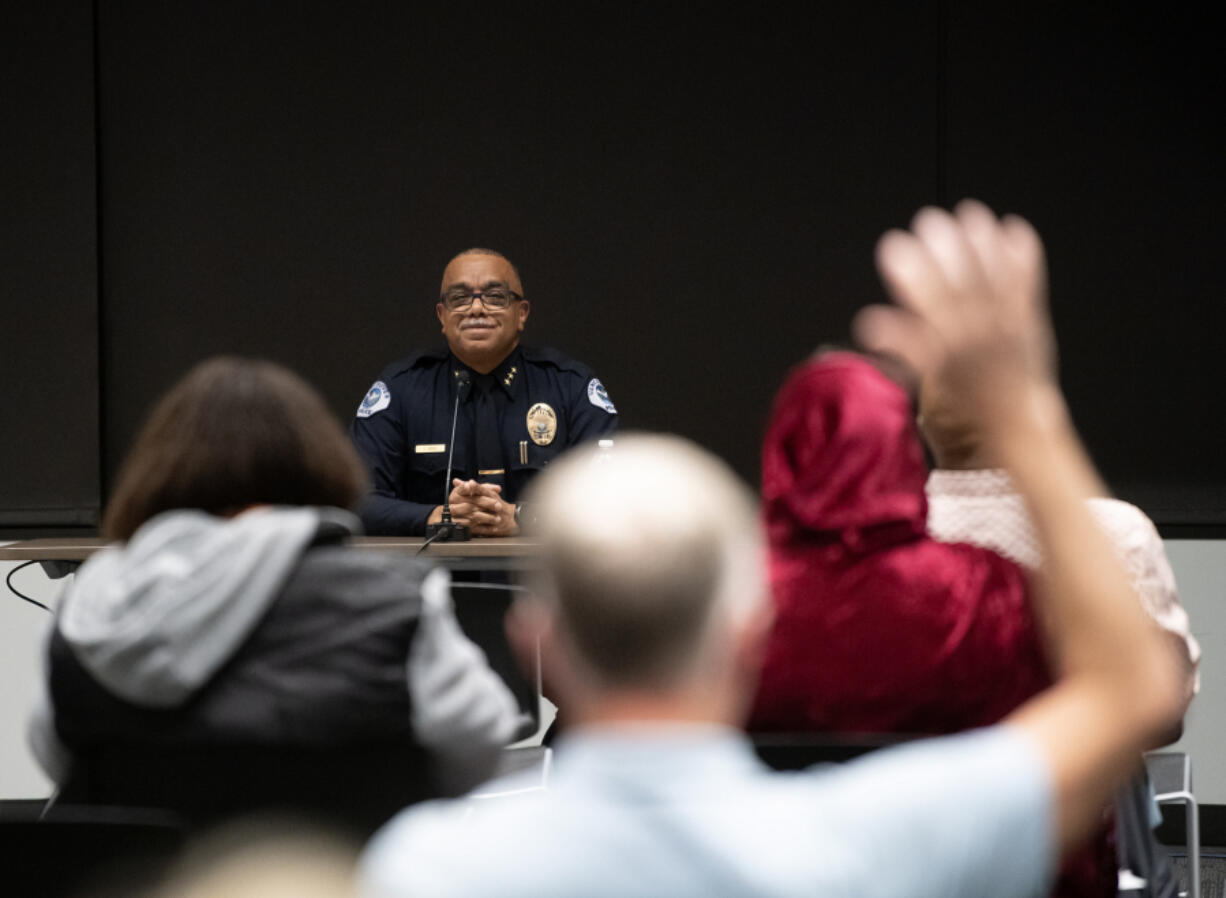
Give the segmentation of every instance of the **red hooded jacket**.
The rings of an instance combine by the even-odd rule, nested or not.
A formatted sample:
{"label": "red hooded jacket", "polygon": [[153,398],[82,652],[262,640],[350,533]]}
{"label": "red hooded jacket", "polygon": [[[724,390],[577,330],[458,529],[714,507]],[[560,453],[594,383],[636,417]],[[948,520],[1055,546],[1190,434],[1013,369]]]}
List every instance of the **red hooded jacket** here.
{"label": "red hooded jacket", "polygon": [[[758,731],[942,734],[993,724],[1050,684],[1051,678],[1029,603],[1024,570],[992,551],[969,545],[939,543],[926,534],[925,461],[905,390],[860,356],[835,352],[796,370],[778,395],[764,444],[762,493],[776,619],[749,728]],[[1114,895],[1116,870],[1106,822],[1091,845],[1067,859],[1053,893],[1064,898]]]}
{"label": "red hooded jacket", "polygon": [[925,463],[907,394],[869,362],[851,353],[836,353],[796,370],[778,396],[763,450],[763,505],[770,547],[770,573],[777,618],[750,727],[761,730],[823,730],[852,732],[946,733],[994,723],[1051,682],[1027,597],[1024,571],[985,548],[940,543],[926,535]]}

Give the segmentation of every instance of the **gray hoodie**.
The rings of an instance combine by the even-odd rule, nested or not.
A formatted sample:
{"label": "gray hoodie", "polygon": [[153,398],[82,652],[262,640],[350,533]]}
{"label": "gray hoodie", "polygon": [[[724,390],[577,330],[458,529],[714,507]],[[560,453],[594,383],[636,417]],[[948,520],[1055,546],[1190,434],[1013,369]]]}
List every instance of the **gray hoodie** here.
{"label": "gray hoodie", "polygon": [[[304,552],[324,526],[356,533],[361,526],[353,515],[337,509],[260,507],[226,520],[193,510],[168,511],[146,522],[128,542],[100,550],[80,570],[61,601],[55,624],[78,662],[105,690],[132,704],[151,709],[170,709],[184,704],[207,683],[251,635],[298,568]],[[421,581],[421,612],[404,667],[413,729],[419,741],[441,757],[464,757],[505,744],[519,722],[514,699],[500,679],[488,668],[481,650],[464,637],[454,619],[447,573],[436,569]],[[53,780],[64,781],[67,756],[55,735],[47,700],[32,716],[29,734],[34,753]]]}

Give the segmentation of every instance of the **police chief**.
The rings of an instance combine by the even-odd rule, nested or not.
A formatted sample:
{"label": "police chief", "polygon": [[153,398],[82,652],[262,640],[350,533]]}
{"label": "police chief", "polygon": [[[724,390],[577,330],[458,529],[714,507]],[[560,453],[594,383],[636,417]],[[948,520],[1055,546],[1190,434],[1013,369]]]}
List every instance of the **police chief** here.
{"label": "police chief", "polygon": [[[351,427],[351,436],[371,475],[372,491],[359,508],[366,530],[373,535],[423,535],[428,524],[441,521],[444,498],[449,497],[451,518],[478,536],[509,536],[518,533],[524,514],[517,500],[532,477],[567,448],[588,440],[611,436],[617,427],[617,411],[600,380],[586,366],[553,349],[525,347],[519,343],[530,311],[517,270],[503,254],[487,249],[468,249],[451,260],[444,270],[436,311],[448,349],[415,352],[387,367],[363,398]],[[445,482],[457,396],[452,480]]]}

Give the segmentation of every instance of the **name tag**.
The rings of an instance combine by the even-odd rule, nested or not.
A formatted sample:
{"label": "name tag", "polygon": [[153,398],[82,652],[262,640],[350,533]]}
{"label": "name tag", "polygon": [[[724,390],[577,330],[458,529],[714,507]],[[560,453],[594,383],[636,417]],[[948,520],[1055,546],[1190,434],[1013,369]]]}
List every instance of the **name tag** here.
{"label": "name tag", "polygon": [[420,454],[425,454],[440,453],[444,452],[446,448],[446,444],[415,444],[415,453]]}

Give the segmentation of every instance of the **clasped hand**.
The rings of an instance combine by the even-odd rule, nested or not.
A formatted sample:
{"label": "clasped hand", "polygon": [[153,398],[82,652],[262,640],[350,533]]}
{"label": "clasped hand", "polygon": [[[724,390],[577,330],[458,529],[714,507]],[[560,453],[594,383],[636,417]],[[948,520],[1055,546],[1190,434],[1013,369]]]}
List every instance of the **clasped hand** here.
{"label": "clasped hand", "polygon": [[515,520],[515,504],[501,499],[501,486],[456,478],[452,480],[453,488],[449,498],[450,510],[453,521],[467,526],[473,535],[486,536],[510,536],[518,533],[518,526]]}

